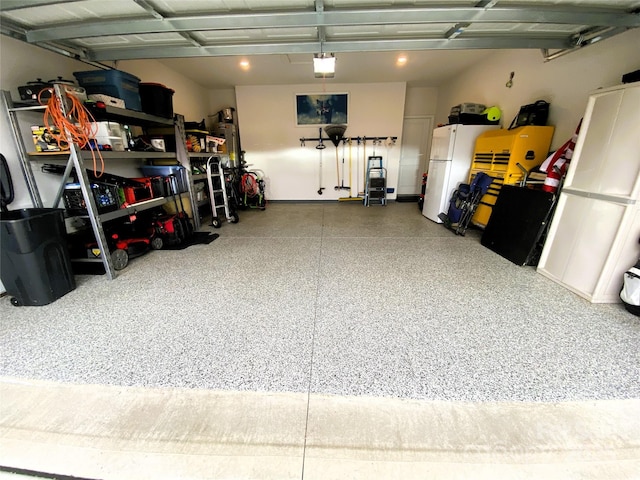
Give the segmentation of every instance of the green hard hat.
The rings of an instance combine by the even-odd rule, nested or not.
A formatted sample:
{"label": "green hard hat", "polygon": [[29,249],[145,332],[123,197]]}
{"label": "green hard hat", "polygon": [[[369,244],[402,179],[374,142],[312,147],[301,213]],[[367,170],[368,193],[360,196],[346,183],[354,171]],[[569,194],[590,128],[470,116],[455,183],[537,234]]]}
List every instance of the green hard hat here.
{"label": "green hard hat", "polygon": [[501,117],[501,111],[498,107],[494,106],[487,108],[481,114],[486,115],[488,120],[491,121],[496,121],[500,119]]}

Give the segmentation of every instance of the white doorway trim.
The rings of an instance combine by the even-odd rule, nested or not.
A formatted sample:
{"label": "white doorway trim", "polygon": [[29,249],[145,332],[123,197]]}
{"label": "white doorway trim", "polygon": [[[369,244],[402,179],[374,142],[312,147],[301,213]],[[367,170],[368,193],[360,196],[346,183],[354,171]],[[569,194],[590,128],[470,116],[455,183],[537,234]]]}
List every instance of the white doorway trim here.
{"label": "white doorway trim", "polygon": [[432,136],[434,120],[434,115],[420,115],[418,116],[406,116],[403,120],[403,134],[399,166],[398,183],[398,195],[419,195],[421,191],[423,173],[427,172],[431,140]]}

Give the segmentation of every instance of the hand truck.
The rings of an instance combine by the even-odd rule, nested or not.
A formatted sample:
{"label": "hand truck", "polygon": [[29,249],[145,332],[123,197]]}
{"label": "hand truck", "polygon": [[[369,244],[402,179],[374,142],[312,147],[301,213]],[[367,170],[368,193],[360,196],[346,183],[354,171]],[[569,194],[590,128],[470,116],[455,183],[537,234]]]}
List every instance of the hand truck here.
{"label": "hand truck", "polygon": [[239,219],[237,212],[231,208],[227,191],[227,177],[219,156],[212,156],[208,158],[206,167],[207,173],[212,215],[211,225],[215,228],[220,228],[222,223],[218,214],[218,210],[224,209],[225,217],[229,223],[238,223]]}

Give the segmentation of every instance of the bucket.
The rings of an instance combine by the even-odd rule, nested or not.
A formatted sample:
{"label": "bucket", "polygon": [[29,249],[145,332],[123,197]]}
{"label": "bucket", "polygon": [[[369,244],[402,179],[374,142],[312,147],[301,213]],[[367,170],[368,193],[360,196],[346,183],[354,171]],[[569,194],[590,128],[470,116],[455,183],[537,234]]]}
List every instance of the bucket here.
{"label": "bucket", "polygon": [[218,112],[218,122],[221,123],[234,123],[234,115],[235,109],[229,107],[223,109]]}

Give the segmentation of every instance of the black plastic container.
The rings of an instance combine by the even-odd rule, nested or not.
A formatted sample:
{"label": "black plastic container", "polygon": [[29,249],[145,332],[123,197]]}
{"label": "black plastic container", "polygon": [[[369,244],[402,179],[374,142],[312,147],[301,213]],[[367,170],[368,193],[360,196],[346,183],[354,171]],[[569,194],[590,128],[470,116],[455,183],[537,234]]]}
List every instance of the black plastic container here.
{"label": "black plastic container", "polygon": [[139,92],[141,101],[142,111],[148,114],[168,118],[173,118],[173,103],[172,98],[175,91],[163,85],[156,83],[139,83]]}
{"label": "black plastic container", "polygon": [[40,208],[30,208],[0,213],[0,276],[7,292],[13,297],[11,301],[13,305],[39,306],[49,304],[76,288],[66,238],[66,232],[64,220],[64,209]]}

